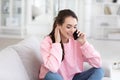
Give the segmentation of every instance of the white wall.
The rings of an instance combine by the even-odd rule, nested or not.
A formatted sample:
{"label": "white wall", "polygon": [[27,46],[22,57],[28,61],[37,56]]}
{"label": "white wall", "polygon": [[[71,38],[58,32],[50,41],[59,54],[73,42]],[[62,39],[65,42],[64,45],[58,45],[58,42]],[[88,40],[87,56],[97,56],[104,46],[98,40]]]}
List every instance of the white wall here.
{"label": "white wall", "polygon": [[108,60],[108,61],[112,63],[112,62],[116,61],[120,61],[120,44],[119,46],[120,42],[120,41],[108,40],[100,40],[88,39],[89,42],[93,44],[93,45],[100,53],[102,57],[102,59]]}
{"label": "white wall", "polygon": [[[55,10],[54,6],[55,7],[54,3],[55,4],[53,1],[55,0],[50,0],[49,3],[49,5],[47,6],[49,10],[48,13],[46,13],[40,14],[39,18],[38,16],[36,20],[32,21],[30,16],[32,15],[31,9],[32,3],[33,5],[32,0],[27,0],[27,8],[26,8],[27,10],[26,15],[27,13],[27,18],[26,22],[27,20],[27,26],[26,24],[27,28],[27,34],[30,35],[35,35],[33,34],[39,35],[43,35],[49,33],[52,27],[54,17],[56,16],[54,10]],[[80,31],[85,32],[85,22],[84,18],[85,14],[84,8],[85,10],[84,4],[84,0],[74,0],[76,1],[72,0],[69,0],[69,6],[68,4],[68,0],[60,0],[60,4],[59,8],[60,10],[66,8],[72,9],[77,15],[79,20],[78,26],[80,30]],[[70,6],[71,5],[73,6]]]}

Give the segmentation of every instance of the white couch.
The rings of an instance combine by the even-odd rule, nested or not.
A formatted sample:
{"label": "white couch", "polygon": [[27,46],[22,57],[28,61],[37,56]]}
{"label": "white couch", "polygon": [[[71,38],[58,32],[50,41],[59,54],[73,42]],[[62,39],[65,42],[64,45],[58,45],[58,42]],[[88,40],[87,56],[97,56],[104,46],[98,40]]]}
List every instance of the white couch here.
{"label": "white couch", "polygon": [[[31,37],[29,38],[28,38],[22,41],[17,44],[9,46],[0,51],[0,80],[39,80],[38,75],[39,77],[39,69],[42,62],[42,58],[40,54],[40,39],[39,39],[36,37]],[[105,76],[103,80],[111,80],[111,74],[110,76],[111,70],[110,66],[106,63],[102,65],[104,66],[103,67],[105,71]]]}

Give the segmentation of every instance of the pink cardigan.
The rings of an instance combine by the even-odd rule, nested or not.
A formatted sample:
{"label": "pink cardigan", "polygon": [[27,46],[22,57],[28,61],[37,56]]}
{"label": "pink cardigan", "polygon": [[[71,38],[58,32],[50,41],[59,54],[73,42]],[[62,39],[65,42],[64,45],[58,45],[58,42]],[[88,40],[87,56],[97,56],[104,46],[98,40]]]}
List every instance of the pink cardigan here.
{"label": "pink cardigan", "polygon": [[64,47],[65,53],[64,60],[62,61],[61,62],[62,58],[62,53],[61,44],[59,43],[52,43],[52,41],[50,37],[48,36],[42,41],[40,50],[43,58],[43,62],[44,62],[41,67],[40,72],[40,76],[39,74],[40,79],[45,77],[46,73],[49,71],[56,72],[60,74],[64,79],[65,80],[72,80],[73,76],[77,73],[79,73],[83,71],[83,64],[84,62],[88,62],[91,66],[96,67],[96,68],[101,67],[101,58],[99,53],[94,49],[92,45],[91,45],[87,42],[83,45],[81,46],[79,42],[73,39],[69,39],[69,42],[68,43],[64,43]]}

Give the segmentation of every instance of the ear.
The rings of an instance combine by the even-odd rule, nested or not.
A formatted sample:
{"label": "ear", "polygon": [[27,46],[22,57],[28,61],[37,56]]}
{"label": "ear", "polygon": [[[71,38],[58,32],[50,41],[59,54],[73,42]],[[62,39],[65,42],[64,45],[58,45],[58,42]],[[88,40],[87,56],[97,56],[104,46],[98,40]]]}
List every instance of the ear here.
{"label": "ear", "polygon": [[61,25],[57,24],[57,28],[60,29],[61,29]]}
{"label": "ear", "polygon": [[62,29],[61,28],[62,26],[58,24],[57,25],[57,29],[58,27],[60,34],[61,32]]}

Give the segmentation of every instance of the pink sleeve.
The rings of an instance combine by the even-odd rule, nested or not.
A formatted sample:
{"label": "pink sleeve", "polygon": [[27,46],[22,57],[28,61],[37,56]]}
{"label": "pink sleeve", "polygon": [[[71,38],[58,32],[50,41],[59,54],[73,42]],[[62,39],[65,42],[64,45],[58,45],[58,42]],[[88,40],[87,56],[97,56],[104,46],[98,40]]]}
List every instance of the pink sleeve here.
{"label": "pink sleeve", "polygon": [[82,46],[80,47],[83,55],[86,61],[89,62],[90,65],[97,68],[101,67],[101,63],[102,63],[100,55],[94,48],[94,47],[87,42]]}
{"label": "pink sleeve", "polygon": [[61,44],[59,43],[52,43],[50,40],[50,38],[46,38],[46,40],[45,38],[41,44],[41,48],[39,49],[41,49],[41,53],[43,58],[44,66],[48,69],[53,72],[57,72],[60,66],[62,58],[62,53]]}

